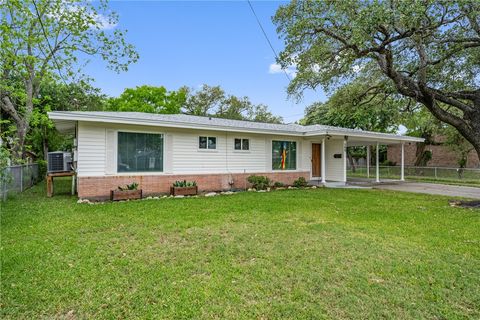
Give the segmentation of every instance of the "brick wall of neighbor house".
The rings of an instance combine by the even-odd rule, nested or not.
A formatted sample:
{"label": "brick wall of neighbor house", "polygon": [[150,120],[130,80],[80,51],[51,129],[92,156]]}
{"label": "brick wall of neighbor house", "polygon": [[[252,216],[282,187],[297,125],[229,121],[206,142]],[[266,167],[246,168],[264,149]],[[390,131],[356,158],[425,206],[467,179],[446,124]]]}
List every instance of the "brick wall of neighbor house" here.
{"label": "brick wall of neighbor house", "polygon": [[[458,167],[458,155],[447,147],[443,145],[427,145],[425,150],[432,150],[432,159],[427,164],[427,166],[434,167]],[[387,149],[387,159],[400,165],[401,161],[401,145],[397,144],[398,145],[389,145]],[[414,165],[416,150],[416,143],[405,144],[405,165],[410,166]],[[469,153],[467,163],[467,168],[480,168],[480,162],[477,154],[474,150]]]}
{"label": "brick wall of neighbor house", "polygon": [[[166,194],[170,192],[170,187],[174,181],[179,180],[196,181],[200,191],[215,191],[228,190],[231,188],[229,182],[233,181],[233,189],[244,189],[250,186],[246,180],[248,176],[253,175],[250,173],[237,173],[233,174],[211,174],[189,175],[159,175],[137,176],[115,176],[93,177],[78,177],[78,195],[80,199],[103,200],[110,198],[110,190],[116,189],[120,186],[135,182],[139,183],[139,186],[143,191],[144,196]],[[289,171],[289,172],[255,173],[255,175],[261,175],[269,177],[273,181],[278,181],[289,185],[301,176],[308,180],[310,175],[310,171]]]}

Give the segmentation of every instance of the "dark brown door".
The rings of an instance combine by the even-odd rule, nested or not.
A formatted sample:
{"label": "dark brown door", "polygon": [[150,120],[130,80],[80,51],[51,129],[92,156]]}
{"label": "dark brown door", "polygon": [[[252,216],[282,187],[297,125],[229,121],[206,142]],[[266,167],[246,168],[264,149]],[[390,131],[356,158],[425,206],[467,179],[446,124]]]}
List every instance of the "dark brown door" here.
{"label": "dark brown door", "polygon": [[312,177],[320,177],[321,175],[321,144],[313,143],[312,146]]}

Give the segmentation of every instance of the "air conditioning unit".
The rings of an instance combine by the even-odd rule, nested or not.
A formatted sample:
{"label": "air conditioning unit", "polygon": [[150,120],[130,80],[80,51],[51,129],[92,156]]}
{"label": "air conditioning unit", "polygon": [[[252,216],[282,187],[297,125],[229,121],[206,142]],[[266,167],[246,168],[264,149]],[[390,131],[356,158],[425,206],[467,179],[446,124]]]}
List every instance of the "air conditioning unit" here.
{"label": "air conditioning unit", "polygon": [[70,152],[58,151],[54,152],[49,152],[48,155],[48,172],[68,172],[73,170],[72,167],[72,156]]}

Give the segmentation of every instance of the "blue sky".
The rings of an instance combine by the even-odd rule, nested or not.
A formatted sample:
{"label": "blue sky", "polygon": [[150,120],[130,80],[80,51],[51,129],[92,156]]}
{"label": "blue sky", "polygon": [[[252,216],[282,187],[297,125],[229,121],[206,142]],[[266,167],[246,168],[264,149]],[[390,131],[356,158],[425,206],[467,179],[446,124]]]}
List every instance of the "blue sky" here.
{"label": "blue sky", "polygon": [[[184,85],[195,88],[205,83],[211,85],[219,85],[228,93],[240,96],[248,96],[254,104],[264,103],[269,106],[273,113],[283,116],[285,122],[294,122],[302,117],[305,107],[315,101],[325,101],[325,95],[320,88],[315,91],[306,92],[302,101],[298,102],[288,98],[286,91],[288,80],[282,72],[272,73],[270,65],[275,63],[275,57],[263,35],[246,1],[214,1],[210,2],[198,1],[112,1],[109,6],[121,16],[117,27],[128,30],[127,41],[135,45],[141,57],[136,64],[131,65],[128,72],[117,74],[105,68],[103,62],[94,60],[87,66],[86,73],[95,79],[95,85],[111,96],[119,95],[125,88],[143,85],[165,86],[168,90],[175,90]],[[281,2],[273,1],[251,1],[269,38],[278,54],[282,49],[284,44],[278,37],[271,19]]]}

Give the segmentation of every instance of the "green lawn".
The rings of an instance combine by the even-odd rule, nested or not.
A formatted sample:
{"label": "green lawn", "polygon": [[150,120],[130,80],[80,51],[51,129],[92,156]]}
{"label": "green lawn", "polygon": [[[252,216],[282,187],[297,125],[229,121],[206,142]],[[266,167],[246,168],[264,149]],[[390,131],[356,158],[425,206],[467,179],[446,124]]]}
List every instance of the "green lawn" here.
{"label": "green lawn", "polygon": [[48,199],[44,197],[44,185],[40,185],[8,201],[1,207],[1,319],[51,319],[182,318],[305,319],[322,318],[343,319],[390,318],[433,319],[480,318],[480,210],[450,208],[445,197],[372,190],[337,189],[289,190],[266,193],[247,193],[209,198],[167,199],[93,205],[76,203],[75,198],[64,195]]}

